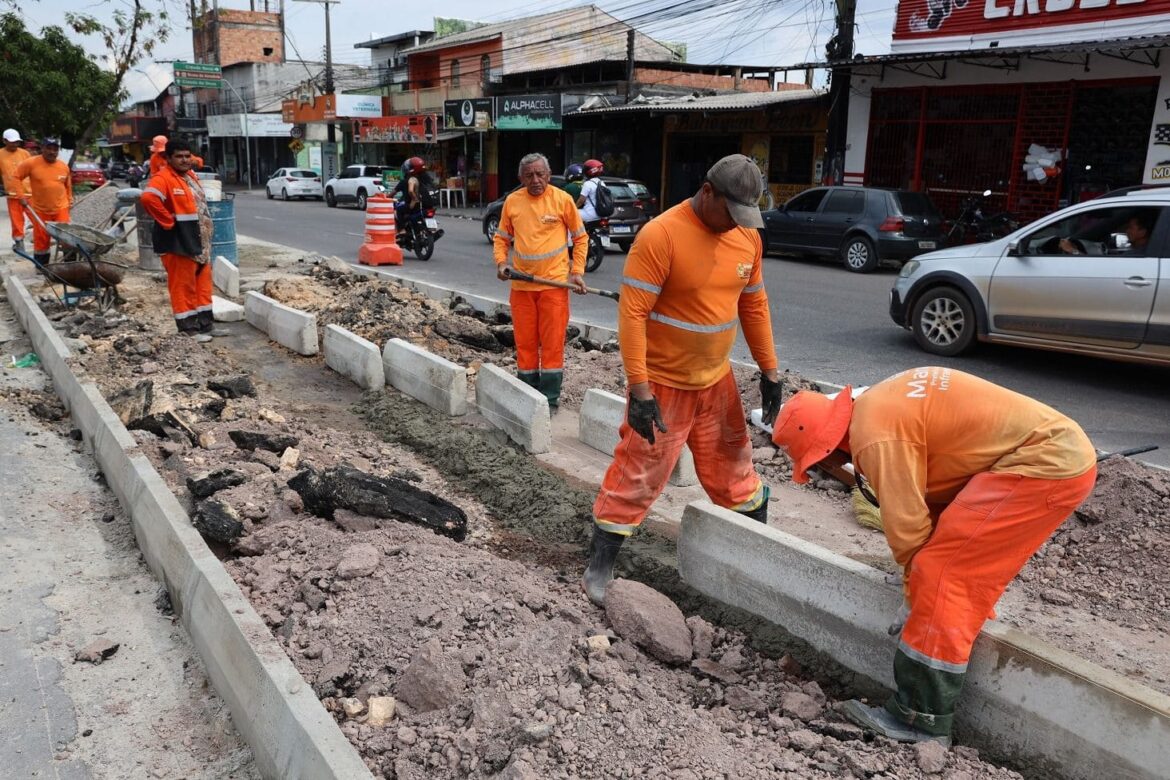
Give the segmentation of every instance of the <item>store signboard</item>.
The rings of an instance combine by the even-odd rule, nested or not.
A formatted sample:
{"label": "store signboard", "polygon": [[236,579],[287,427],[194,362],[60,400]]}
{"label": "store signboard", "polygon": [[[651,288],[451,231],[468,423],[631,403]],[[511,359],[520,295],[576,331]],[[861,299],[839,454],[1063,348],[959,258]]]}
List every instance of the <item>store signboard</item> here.
{"label": "store signboard", "polygon": [[562,106],[560,94],[504,96],[495,98],[496,104],[495,128],[499,130],[559,130],[562,126]]}
{"label": "store signboard", "polygon": [[294,125],[284,122],[280,114],[268,114],[248,113],[245,126],[244,115],[239,113],[206,117],[209,137],[288,137]]}
{"label": "store signboard", "polygon": [[444,101],[444,122],[442,126],[446,129],[489,130],[493,128],[494,120],[494,102],[492,98],[471,98],[462,100],[450,100]]}
{"label": "store signboard", "polygon": [[360,95],[338,94],[336,95],[326,95],[325,119],[344,118],[377,118],[383,115],[381,95]]}
{"label": "store signboard", "polygon": [[415,115],[397,115],[361,121],[357,123],[357,141],[367,143],[431,143],[436,141],[440,118],[435,114],[417,114]]}
{"label": "store signboard", "polygon": [[899,0],[890,50],[895,54],[942,51],[955,51],[1096,41],[1170,32],[1170,0],[971,0],[961,3],[954,0]]}

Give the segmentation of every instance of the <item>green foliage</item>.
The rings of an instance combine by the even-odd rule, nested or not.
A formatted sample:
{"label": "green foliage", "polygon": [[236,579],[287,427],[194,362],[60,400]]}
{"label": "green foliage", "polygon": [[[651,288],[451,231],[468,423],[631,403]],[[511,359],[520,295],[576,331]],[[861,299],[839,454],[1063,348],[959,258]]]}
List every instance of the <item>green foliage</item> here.
{"label": "green foliage", "polygon": [[27,30],[18,15],[7,13],[0,17],[0,109],[5,117],[6,126],[12,126],[28,137],[47,135],[80,137],[95,114],[105,115],[110,95],[115,89],[114,76],[97,65],[82,48],[73,43],[61,27],[45,27],[38,36]]}

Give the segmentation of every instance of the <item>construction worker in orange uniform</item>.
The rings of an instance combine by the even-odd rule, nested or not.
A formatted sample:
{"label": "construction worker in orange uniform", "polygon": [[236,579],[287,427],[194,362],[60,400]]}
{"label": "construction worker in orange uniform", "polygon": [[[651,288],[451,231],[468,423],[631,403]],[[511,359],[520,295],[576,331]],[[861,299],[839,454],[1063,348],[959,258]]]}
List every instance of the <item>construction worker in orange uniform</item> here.
{"label": "construction worker in orange uniform", "polygon": [[[60,148],[59,141],[54,138],[46,138],[41,143],[41,154],[27,159],[18,166],[15,175],[18,180],[27,180],[31,193],[24,201],[24,205],[31,208],[42,222],[70,222],[70,210],[73,200],[71,173],[68,166],[58,158]],[[39,265],[48,264],[50,257],[51,238],[41,224],[34,220],[33,229],[33,258]]]}
{"label": "construction worker in orange uniform", "polygon": [[851,458],[860,487],[869,489],[880,505],[884,531],[895,561],[902,567],[906,604],[889,631],[901,635],[893,666],[898,690],[882,709],[849,700],[844,711],[856,724],[895,740],[913,742],[933,739],[949,746],[954,715],[974,641],[1003,591],[1032,555],[1091,492],[1096,478],[1095,449],[1077,423],[1044,404],[966,373],[947,368],[927,367],[902,372],[864,391],[854,400],[848,386],[834,398],[810,391],[799,392],[784,405],[774,427],[773,440],[794,459],[793,481],[807,483],[806,470],[819,463],[839,466]]}
{"label": "construction worker in orange uniform", "polygon": [[[523,186],[509,195],[505,201],[493,243],[498,278],[506,280],[509,259],[517,270],[556,281],[573,284],[575,293],[584,294],[588,291],[583,276],[588,239],[574,203],[566,192],[549,184],[551,173],[547,159],[542,154],[528,154],[520,160],[519,177]],[[552,413],[558,408],[563,376],[565,334],[569,319],[569,290],[534,282],[514,280],[511,285],[510,299],[517,356],[517,377],[545,395]],[[571,260],[566,251],[572,246]]]}
{"label": "construction worker in orange uniform", "polygon": [[212,222],[202,187],[192,171],[194,161],[189,144],[176,140],[167,143],[165,149],[167,167],[151,177],[141,197],[142,206],[154,220],[153,247],[160,255],[166,271],[172,309],[178,331],[198,342],[209,342],[213,335],[225,335],[213,329],[212,308],[212,270],[210,266],[210,253]]}
{"label": "construction worker in orange uniform", "polygon": [[24,239],[27,217],[23,200],[32,195],[28,183],[17,178],[16,171],[20,164],[31,157],[30,153],[23,148],[21,136],[17,130],[10,128],[3,132],[4,147],[0,151],[0,173],[5,191],[13,241],[13,250],[24,253]]}
{"label": "construction worker in orange uniform", "polygon": [[769,492],[755,472],[742,402],[729,362],[739,323],[759,369],[766,420],[774,419],[782,396],[767,297],[762,278],[762,245],[757,229],[764,226],[757,204],[762,192],[762,177],[756,165],[745,155],[730,155],[713,164],[697,194],[642,227],[629,253],[623,275],[618,318],[618,336],[628,384],[627,418],[593,508],[594,526],[589,562],[581,585],[592,602],[602,605],[621,543],[637,528],[665,486],[684,445],[690,446],[698,479],[712,502],[765,523]]}

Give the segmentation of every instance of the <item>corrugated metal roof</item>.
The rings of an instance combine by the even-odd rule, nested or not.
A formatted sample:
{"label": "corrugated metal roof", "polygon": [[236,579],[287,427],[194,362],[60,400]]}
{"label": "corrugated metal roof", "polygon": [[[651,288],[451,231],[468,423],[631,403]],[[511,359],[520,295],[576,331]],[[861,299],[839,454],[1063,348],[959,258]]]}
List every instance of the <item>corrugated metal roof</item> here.
{"label": "corrugated metal roof", "polygon": [[[1127,51],[1157,49],[1170,47],[1170,35],[1143,36],[1045,46],[994,47],[921,53],[862,56],[852,60],[851,65],[875,65],[967,59],[999,59],[1017,57],[1088,53],[1118,54]],[[836,62],[813,62],[789,66],[790,69],[838,67],[846,63]]]}
{"label": "corrugated metal roof", "polygon": [[[591,98],[574,113],[593,115],[624,112],[675,111],[721,111],[748,110],[786,103],[796,103],[817,100],[828,94],[823,90],[809,89],[762,92],[732,93],[722,95],[670,97],[644,97],[640,95],[628,104],[610,106],[604,97]],[[590,102],[598,101],[597,107],[591,107]]]}

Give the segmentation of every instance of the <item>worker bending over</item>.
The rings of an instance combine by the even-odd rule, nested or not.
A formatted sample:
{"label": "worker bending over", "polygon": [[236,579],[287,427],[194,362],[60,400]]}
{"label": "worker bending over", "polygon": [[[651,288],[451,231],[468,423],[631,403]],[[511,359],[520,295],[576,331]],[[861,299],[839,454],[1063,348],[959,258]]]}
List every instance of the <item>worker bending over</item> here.
{"label": "worker bending over", "polygon": [[847,701],[844,712],[857,724],[895,740],[912,742],[933,739],[949,745],[955,711],[973,644],[1001,593],[1037,549],[1092,491],[1096,475],[1095,449],[1077,423],[1044,404],[971,375],[947,368],[928,367],[902,372],[870,388],[853,400],[848,386],[834,398],[804,390],[785,403],[774,426],[773,441],[793,457],[793,481],[808,482],[807,469],[819,463],[839,465],[851,458],[861,488],[868,488],[879,503],[887,541],[903,575],[907,605],[890,631],[901,635],[894,663],[896,692],[883,709]]}
{"label": "worker bending over", "polygon": [[772,421],[780,406],[781,393],[767,297],[762,278],[762,245],[757,229],[764,225],[757,203],[763,187],[759,168],[744,155],[730,155],[712,165],[697,194],[643,226],[630,251],[623,274],[617,332],[628,383],[627,418],[619,430],[620,440],[593,507],[594,527],[589,561],[582,584],[591,601],[602,604],[621,543],[637,528],[664,487],[685,443],[690,446],[698,479],[712,502],[766,523],[768,491],[754,470],[743,408],[729,359],[739,324],[760,371],[765,420]]}

